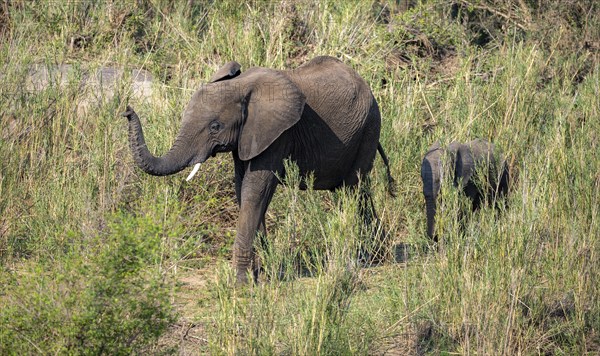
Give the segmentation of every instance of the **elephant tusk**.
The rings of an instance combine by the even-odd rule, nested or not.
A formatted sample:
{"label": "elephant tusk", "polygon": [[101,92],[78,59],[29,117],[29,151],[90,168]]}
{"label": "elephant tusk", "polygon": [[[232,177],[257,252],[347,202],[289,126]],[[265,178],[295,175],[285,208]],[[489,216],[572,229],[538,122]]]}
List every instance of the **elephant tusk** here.
{"label": "elephant tusk", "polygon": [[189,175],[186,179],[186,181],[190,181],[197,172],[198,171],[200,167],[200,163],[196,163],[193,169]]}

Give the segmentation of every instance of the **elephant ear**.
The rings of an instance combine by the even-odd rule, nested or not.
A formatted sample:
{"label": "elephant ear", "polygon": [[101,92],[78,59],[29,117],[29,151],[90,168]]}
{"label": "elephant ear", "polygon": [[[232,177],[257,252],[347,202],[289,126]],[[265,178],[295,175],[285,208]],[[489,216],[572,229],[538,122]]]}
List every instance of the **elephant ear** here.
{"label": "elephant ear", "polygon": [[437,150],[441,148],[441,144],[440,141],[435,141],[428,149],[428,151],[426,155],[433,151]]}
{"label": "elephant ear", "polygon": [[238,142],[238,153],[241,160],[249,160],[259,155],[265,150],[285,131],[293,126],[300,120],[306,100],[304,95],[297,86],[282,73],[272,70],[259,68],[245,73],[248,74],[244,91],[245,118]]}
{"label": "elephant ear", "polygon": [[426,196],[436,196],[440,189],[441,173],[442,175],[441,166],[441,159],[443,151],[441,148],[441,144],[437,140],[429,149],[422,160],[421,169],[421,176],[423,184],[423,194]]}
{"label": "elephant ear", "polygon": [[493,174],[493,168],[495,164],[494,149],[494,145],[483,139],[476,139],[466,144],[461,145],[457,151],[456,162],[455,184],[460,184],[464,188],[473,177],[477,170],[486,174]]}
{"label": "elephant ear", "polygon": [[448,146],[447,150],[448,152],[453,158],[454,159],[458,150],[461,145],[462,144],[456,141],[452,141]]}
{"label": "elephant ear", "polygon": [[241,74],[241,66],[238,62],[234,61],[230,61],[215,72],[208,82],[212,83],[220,81],[234,78]]}
{"label": "elephant ear", "polygon": [[454,182],[455,186],[459,187],[464,188],[472,177],[475,170],[475,163],[473,155],[470,148],[469,144],[461,144],[458,148],[456,153],[455,172]]}
{"label": "elephant ear", "polygon": [[481,169],[486,175],[486,181],[491,184],[495,185],[497,181],[497,177],[496,177],[498,170],[496,166],[496,154],[498,153],[494,144],[487,141],[479,138],[474,140],[470,142],[471,149],[477,169]]}

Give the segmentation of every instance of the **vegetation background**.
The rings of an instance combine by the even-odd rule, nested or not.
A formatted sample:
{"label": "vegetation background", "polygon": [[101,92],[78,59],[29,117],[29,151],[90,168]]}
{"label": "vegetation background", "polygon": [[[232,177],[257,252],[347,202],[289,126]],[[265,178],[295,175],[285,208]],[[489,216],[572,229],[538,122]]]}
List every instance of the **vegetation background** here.
{"label": "vegetation background", "polygon": [[[600,350],[600,70],[600,5],[594,0],[318,1],[56,1],[2,0],[0,12],[0,354],[325,354],[598,354]],[[191,183],[183,183],[183,174],[160,178],[145,175],[135,168],[127,146],[126,122],[118,115],[130,102],[141,115],[150,149],[158,154],[169,148],[176,133],[183,108],[194,90],[221,65],[233,59],[247,67],[293,68],[318,55],[333,55],[356,69],[371,86],[383,114],[382,140],[398,184],[398,198],[386,196],[383,163],[377,158],[373,174],[375,203],[388,234],[384,246],[389,259],[378,267],[360,268],[350,263],[361,240],[355,217],[356,198],[350,193],[300,192],[292,186],[278,188],[268,215],[270,245],[259,250],[266,268],[259,284],[235,289],[229,262],[237,212],[233,189],[233,166],[228,154],[211,159]],[[444,190],[437,227],[442,241],[435,247],[427,240],[419,170],[422,155],[434,141],[466,140],[485,137],[502,147],[515,179],[504,211],[487,208],[470,215],[462,227],[455,219],[464,201],[449,185]],[[148,70],[153,77],[151,98],[133,97],[126,73],[111,95],[100,95],[81,83],[85,72],[106,66]],[[60,64],[73,65],[66,85],[57,78],[40,91],[25,85],[34,65],[52,68]]]}

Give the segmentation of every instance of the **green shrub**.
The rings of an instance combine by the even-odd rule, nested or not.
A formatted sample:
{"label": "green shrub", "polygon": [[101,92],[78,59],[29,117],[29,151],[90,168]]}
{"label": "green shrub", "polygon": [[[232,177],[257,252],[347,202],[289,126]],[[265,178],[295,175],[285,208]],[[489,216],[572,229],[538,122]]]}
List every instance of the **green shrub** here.
{"label": "green shrub", "polygon": [[3,307],[0,311],[0,350],[4,354],[27,354],[31,353],[56,354],[129,354],[154,343],[175,317],[169,300],[170,286],[165,272],[161,270],[162,246],[162,230],[146,218],[127,218],[122,216],[109,227],[109,231],[100,235],[80,251],[71,253],[57,260],[42,263],[26,262],[19,266],[18,272],[13,272],[5,268],[2,272],[3,285],[0,296]]}

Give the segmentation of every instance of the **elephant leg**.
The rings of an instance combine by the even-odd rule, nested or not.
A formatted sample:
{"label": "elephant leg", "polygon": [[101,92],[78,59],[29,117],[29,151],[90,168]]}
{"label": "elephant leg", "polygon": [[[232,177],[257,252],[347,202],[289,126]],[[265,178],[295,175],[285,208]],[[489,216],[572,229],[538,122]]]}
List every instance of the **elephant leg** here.
{"label": "elephant leg", "polygon": [[379,217],[376,211],[371,192],[369,178],[365,177],[360,189],[358,197],[358,208],[359,220],[361,223],[361,233],[364,237],[363,244],[359,253],[361,260],[370,265],[379,264],[385,259],[386,252],[385,247],[385,239],[387,234],[383,228]]}
{"label": "elephant leg", "polygon": [[254,250],[253,246],[254,238],[261,229],[261,224],[264,228],[264,215],[276,188],[277,182],[276,176],[273,172],[266,170],[259,170],[253,171],[249,168],[245,174],[241,188],[241,196],[240,215],[237,227],[237,233],[234,245],[233,254],[233,263],[236,270],[238,284],[243,284],[247,282],[247,273],[253,269],[254,259]]}
{"label": "elephant leg", "polygon": [[348,175],[343,180],[343,185],[350,187],[357,187],[361,182],[359,194],[359,212],[364,227],[369,229],[373,232],[373,223],[376,222],[378,227],[379,220],[375,211],[370,189],[370,179],[368,175],[372,168],[379,143],[379,129],[375,130],[372,127],[365,131],[361,144],[358,149],[354,163]]}
{"label": "elephant leg", "polygon": [[239,208],[241,205],[241,195],[242,181],[243,183],[245,169],[244,168],[244,162],[239,159],[237,152],[233,151],[232,154],[234,162],[235,187],[236,198]]}
{"label": "elephant leg", "polygon": [[[266,229],[264,214],[261,221],[257,232],[259,237],[259,242],[262,249],[264,250],[267,248]],[[259,281],[258,280],[259,275],[262,270],[262,263],[259,255],[255,253],[254,256],[252,268],[254,279],[255,281]]]}
{"label": "elephant leg", "polygon": [[359,147],[354,165],[351,172],[354,174],[345,179],[346,185],[357,185],[359,178],[361,183],[359,198],[359,212],[363,226],[363,230],[366,236],[365,245],[361,249],[361,255],[365,256],[367,264],[376,264],[380,263],[384,260],[387,253],[385,243],[387,234],[383,228],[379,217],[376,211],[371,192],[371,181],[368,175],[372,169],[379,142],[379,136],[380,130],[378,124],[367,127],[365,130],[362,141]]}
{"label": "elephant leg", "polygon": [[485,200],[485,198],[481,193],[480,195],[479,193],[475,195],[472,200],[472,211],[474,212],[480,209],[482,205],[482,204]]}
{"label": "elephant leg", "polygon": [[502,167],[502,171],[498,186],[498,197],[501,199],[497,199],[496,206],[499,211],[501,207],[499,203],[502,201],[504,202],[504,209],[508,208],[508,201],[506,198],[508,194],[508,191],[510,179],[510,175],[507,162],[505,162]]}
{"label": "elephant leg", "polygon": [[[242,184],[244,176],[244,162],[240,160],[235,150],[232,154],[234,162],[235,178],[235,190],[237,202],[239,208],[241,205],[241,198]],[[262,268],[261,262],[259,256],[255,252],[254,257],[252,264],[252,268],[254,280],[257,281],[259,275]],[[259,232],[261,246],[265,247],[266,241],[266,231],[264,214],[258,229],[258,234]]]}
{"label": "elephant leg", "polygon": [[371,193],[370,184],[370,180],[366,177],[360,188],[358,199],[359,199],[358,204],[359,214],[364,227],[369,233],[373,233],[373,223],[379,221],[374,205]]}
{"label": "elephant leg", "polygon": [[465,186],[463,191],[466,196],[471,200],[472,204],[472,211],[475,211],[479,209],[482,203],[483,197],[484,199],[483,195],[480,190],[473,181],[469,181],[466,186]]}

